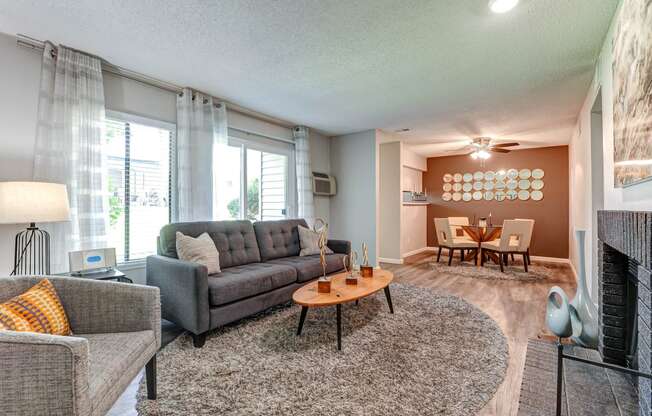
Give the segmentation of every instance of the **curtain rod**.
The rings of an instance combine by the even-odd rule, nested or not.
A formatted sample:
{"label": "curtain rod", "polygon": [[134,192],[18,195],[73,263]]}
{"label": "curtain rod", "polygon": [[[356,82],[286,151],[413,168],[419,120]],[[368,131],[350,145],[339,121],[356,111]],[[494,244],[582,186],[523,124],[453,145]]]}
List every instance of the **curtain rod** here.
{"label": "curtain rod", "polygon": [[[87,52],[75,49],[82,53],[96,57],[101,60],[102,68],[106,72],[136,81],[151,86],[169,91],[177,94],[183,92],[183,87],[142,74],[113,64],[98,56]],[[214,98],[226,103],[228,110],[265,122],[292,129],[295,124],[251,110],[215,96]],[[45,47],[45,42],[22,34],[16,34],[16,40],[18,46],[26,47],[36,51],[43,51]]]}

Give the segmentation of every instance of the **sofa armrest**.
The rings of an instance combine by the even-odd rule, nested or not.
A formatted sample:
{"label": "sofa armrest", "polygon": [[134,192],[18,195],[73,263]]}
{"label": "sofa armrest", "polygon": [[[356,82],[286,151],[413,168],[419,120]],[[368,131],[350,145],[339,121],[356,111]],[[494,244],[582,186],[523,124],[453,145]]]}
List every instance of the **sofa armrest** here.
{"label": "sofa armrest", "polygon": [[188,330],[195,334],[199,334],[208,331],[210,318],[209,311],[208,276],[206,267],[198,264],[168,257],[158,256],[148,256],[146,271],[148,285],[159,287],[161,293],[163,317]]}
{"label": "sofa armrest", "polygon": [[22,415],[55,414],[78,416],[90,415],[91,407],[89,401],[89,381],[88,340],[72,336],[59,336],[37,333],[6,331],[0,331],[0,415]]}
{"label": "sofa armrest", "polygon": [[77,278],[58,278],[67,280],[60,282],[53,282],[64,301],[64,306],[69,319],[73,332],[82,334],[103,333],[133,332],[145,330],[153,330],[159,347],[161,340],[161,310],[160,297],[158,288],[141,285],[101,281]]}
{"label": "sofa armrest", "polygon": [[335,253],[337,253],[349,255],[351,252],[351,241],[328,239],[327,246]]}

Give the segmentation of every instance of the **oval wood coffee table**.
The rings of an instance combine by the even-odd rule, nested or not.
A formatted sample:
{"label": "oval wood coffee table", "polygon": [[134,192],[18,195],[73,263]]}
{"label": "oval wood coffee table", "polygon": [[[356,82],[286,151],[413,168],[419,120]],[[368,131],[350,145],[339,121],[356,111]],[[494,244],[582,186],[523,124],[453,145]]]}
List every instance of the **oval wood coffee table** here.
{"label": "oval wood coffee table", "polygon": [[383,289],[384,291],[390,311],[393,315],[393,309],[389,287],[394,277],[392,272],[375,268],[373,277],[358,277],[358,285],[348,285],[345,283],[346,273],[341,273],[331,276],[331,289],[330,293],[318,293],[316,280],[300,288],[294,292],[293,297],[294,302],[302,306],[297,333],[297,336],[301,335],[306,316],[309,308],[319,307],[336,306],[337,324],[337,348],[341,351],[341,305],[348,302],[357,301],[362,298],[369,296]]}

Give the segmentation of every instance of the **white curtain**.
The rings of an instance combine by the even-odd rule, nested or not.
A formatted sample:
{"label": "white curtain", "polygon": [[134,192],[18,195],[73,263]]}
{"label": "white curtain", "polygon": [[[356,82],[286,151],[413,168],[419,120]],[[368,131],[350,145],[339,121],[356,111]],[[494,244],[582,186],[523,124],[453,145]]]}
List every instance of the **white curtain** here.
{"label": "white curtain", "polygon": [[67,184],[72,221],[45,225],[52,238],[51,249],[52,273],[68,271],[68,252],[74,250],[107,247],[108,205],[106,158],[102,145],[105,117],[104,94],[100,59],[63,47],[57,48],[47,42],[43,54],[39,99],[37,132],[34,165],[34,180]]}
{"label": "white curtain", "polygon": [[178,195],[177,216],[177,221],[200,221],[213,219],[213,204],[215,192],[214,167],[215,156],[228,141],[228,130],[225,104],[214,101],[212,97],[204,95],[186,88],[177,98],[177,191]]}
{"label": "white curtain", "polygon": [[293,129],[293,133],[295,144],[295,151],[297,186],[297,217],[305,219],[311,227],[314,223],[315,218],[312,179],[312,173],[310,163],[309,129],[307,127],[299,126]]}

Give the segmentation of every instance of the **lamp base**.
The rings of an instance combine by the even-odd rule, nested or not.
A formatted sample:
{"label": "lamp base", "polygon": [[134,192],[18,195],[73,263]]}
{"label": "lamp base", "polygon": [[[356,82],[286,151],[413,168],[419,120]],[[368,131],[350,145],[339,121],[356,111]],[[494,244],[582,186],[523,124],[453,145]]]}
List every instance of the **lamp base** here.
{"label": "lamp base", "polygon": [[36,227],[35,223],[31,223],[27,229],[17,234],[15,238],[14,267],[11,275],[50,275],[50,237],[49,233]]}

